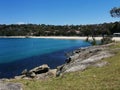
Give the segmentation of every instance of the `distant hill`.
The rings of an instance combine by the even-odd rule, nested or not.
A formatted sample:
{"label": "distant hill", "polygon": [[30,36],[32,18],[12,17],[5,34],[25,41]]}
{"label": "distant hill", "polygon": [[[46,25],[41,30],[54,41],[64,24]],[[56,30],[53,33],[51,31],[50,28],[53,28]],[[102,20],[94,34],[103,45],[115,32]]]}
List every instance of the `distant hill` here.
{"label": "distant hill", "polygon": [[120,33],[120,22],[115,22],[113,23],[106,23],[100,24],[84,25],[51,25],[39,24],[41,25],[33,24],[20,24],[22,25],[15,24],[7,25],[3,24],[5,25],[0,25],[0,36],[87,36],[89,35],[100,36],[104,34],[107,34],[112,35],[114,33]]}

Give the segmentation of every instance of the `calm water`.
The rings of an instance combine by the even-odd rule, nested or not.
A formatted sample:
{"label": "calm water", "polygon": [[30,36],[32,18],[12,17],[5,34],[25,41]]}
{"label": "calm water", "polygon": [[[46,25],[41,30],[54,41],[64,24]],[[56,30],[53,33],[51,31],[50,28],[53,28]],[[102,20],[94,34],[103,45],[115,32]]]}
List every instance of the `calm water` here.
{"label": "calm water", "polygon": [[21,73],[25,68],[30,69],[43,64],[48,64],[51,68],[55,68],[55,67],[64,63],[66,58],[65,55],[65,53],[81,47],[91,46],[90,45],[90,44],[86,42],[79,40],[66,40],[48,39],[31,39],[28,38],[24,39],[0,39],[0,78],[3,78],[8,77],[6,78],[12,77]]}

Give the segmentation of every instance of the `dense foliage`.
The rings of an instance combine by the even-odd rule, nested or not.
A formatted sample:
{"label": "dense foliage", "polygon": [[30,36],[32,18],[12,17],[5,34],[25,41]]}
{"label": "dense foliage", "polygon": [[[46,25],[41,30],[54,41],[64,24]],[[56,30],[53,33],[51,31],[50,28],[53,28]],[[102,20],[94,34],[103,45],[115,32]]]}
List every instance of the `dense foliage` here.
{"label": "dense foliage", "polygon": [[39,25],[35,24],[25,24],[19,25],[15,24],[9,25],[0,25],[0,36],[94,36],[92,37],[97,36],[112,35],[113,33],[117,33],[120,32],[120,22],[116,22],[114,23],[107,23],[101,24],[85,25],[62,25],[64,26],[60,25],[47,25],[43,24]]}
{"label": "dense foliage", "polygon": [[110,13],[112,17],[120,17],[120,6],[119,8],[115,7],[114,8],[110,10]]}

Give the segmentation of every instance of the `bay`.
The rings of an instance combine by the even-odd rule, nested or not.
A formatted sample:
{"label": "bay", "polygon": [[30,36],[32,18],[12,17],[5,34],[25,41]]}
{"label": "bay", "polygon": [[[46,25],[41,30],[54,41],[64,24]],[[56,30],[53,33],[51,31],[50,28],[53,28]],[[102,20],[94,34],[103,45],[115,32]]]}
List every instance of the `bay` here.
{"label": "bay", "polygon": [[24,69],[28,69],[28,70],[40,65],[44,64],[48,64],[50,67],[51,68],[55,68],[59,65],[63,64],[65,62],[66,56],[65,58],[65,53],[69,52],[75,49],[82,47],[90,46],[90,44],[84,41],[80,40],[68,40],[52,39],[48,39],[30,38],[1,38],[0,41],[0,78],[8,78],[16,76],[14,75],[19,75]]}

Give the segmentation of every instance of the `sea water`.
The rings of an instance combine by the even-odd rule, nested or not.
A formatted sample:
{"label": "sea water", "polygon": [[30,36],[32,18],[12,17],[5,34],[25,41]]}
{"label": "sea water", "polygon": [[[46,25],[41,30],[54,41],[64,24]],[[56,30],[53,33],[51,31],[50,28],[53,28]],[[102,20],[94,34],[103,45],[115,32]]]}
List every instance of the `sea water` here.
{"label": "sea water", "polygon": [[90,44],[84,41],[80,40],[68,40],[52,39],[48,39],[30,38],[1,38],[0,41],[0,78],[8,78],[16,76],[14,75],[19,75],[24,69],[28,69],[28,70],[40,65],[45,64],[47,64],[51,67],[49,68],[54,68],[64,63],[66,58],[64,54],[75,49],[82,47],[90,46]]}

